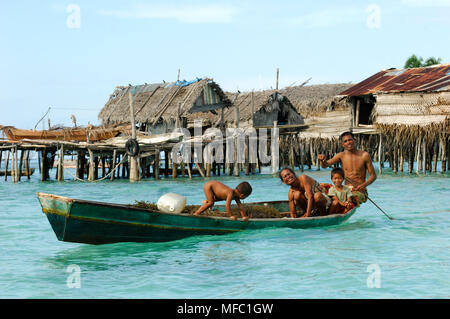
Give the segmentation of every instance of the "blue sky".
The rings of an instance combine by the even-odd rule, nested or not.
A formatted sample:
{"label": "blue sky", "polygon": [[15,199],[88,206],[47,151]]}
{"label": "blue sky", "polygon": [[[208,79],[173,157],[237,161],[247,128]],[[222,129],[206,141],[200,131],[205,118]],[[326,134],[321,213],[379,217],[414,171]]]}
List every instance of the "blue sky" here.
{"label": "blue sky", "polygon": [[97,115],[117,85],[152,83],[176,80],[177,72],[181,68],[181,79],[189,80],[198,77],[212,77],[225,91],[268,89],[275,86],[276,68],[280,69],[280,87],[299,84],[310,78],[310,84],[359,82],[382,69],[393,67],[402,68],[407,58],[413,53],[426,59],[431,56],[442,58],[443,63],[450,63],[450,0],[344,1],[258,1],[254,0],[226,1],[55,1],[38,1],[1,2],[0,19],[1,48],[0,53],[1,92],[0,97],[0,125],[11,125],[22,128],[32,128],[51,106],[49,117],[52,125],[58,124],[71,125],[70,115],[75,114],[78,125],[98,124]]}

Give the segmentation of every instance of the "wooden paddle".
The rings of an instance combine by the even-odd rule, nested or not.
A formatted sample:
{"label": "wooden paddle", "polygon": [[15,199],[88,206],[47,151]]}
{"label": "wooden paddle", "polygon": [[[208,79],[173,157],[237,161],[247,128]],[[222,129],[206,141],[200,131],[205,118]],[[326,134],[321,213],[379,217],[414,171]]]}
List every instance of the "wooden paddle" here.
{"label": "wooden paddle", "polygon": [[[368,200],[374,204],[388,219],[392,220],[395,219],[390,216],[382,209],[368,196],[367,195]],[[345,180],[349,182],[349,183],[355,187],[356,187],[354,183],[346,177],[345,176]]]}

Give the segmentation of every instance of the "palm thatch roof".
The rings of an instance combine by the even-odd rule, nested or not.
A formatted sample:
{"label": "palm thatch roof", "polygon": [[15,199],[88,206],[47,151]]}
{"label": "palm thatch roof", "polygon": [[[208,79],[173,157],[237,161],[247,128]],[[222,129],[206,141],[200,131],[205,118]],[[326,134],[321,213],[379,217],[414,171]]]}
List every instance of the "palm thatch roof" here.
{"label": "palm thatch roof", "polygon": [[234,107],[239,108],[239,116],[240,122],[250,122],[254,113],[267,106],[270,98],[273,94],[277,92],[286,98],[286,103],[288,103],[304,118],[306,118],[323,113],[331,109],[343,109],[348,107],[347,103],[336,98],[337,94],[352,86],[351,84],[320,84],[322,85],[299,86],[294,86],[278,90],[269,90],[245,92],[225,92],[231,102],[233,107],[225,111],[224,117],[225,123],[234,123],[235,119]]}
{"label": "palm thatch roof", "polygon": [[120,86],[116,88],[99,114],[98,118],[105,124],[129,122],[130,116],[129,96],[130,90],[133,96],[135,117],[136,123],[147,123],[154,125],[160,121],[175,121],[180,117],[190,118],[194,114],[198,112],[214,112],[218,109],[229,106],[231,102],[219,86],[212,79],[204,78],[188,82],[184,81],[180,81],[168,83],[147,84],[135,86]]}

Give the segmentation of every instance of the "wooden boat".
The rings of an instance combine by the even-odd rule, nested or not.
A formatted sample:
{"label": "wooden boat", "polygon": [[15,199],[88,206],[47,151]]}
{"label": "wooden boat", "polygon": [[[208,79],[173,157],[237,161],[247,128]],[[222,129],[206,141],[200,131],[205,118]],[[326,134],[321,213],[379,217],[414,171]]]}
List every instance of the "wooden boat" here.
{"label": "wooden boat", "polygon": [[[30,176],[34,173],[35,169],[36,168],[32,168],[28,171],[26,170],[22,170],[21,172],[21,176]],[[5,172],[7,176],[11,176],[12,173],[9,169],[8,171],[4,172],[6,171],[0,171],[0,176],[5,176]]]}
{"label": "wooden boat", "polygon": [[[120,242],[162,242],[176,240],[191,236],[204,235],[216,235],[227,234],[245,230],[275,227],[302,228],[320,227],[340,224],[355,214],[356,208],[345,214],[305,218],[250,218],[247,222],[240,220],[234,221],[227,217],[203,216],[196,216],[188,214],[181,214],[165,213],[138,207],[131,205],[107,203],[76,199],[50,194],[37,192],[37,196],[42,207],[42,211],[47,217],[57,237],[61,241],[91,244],[102,244]],[[269,201],[248,204],[270,205],[282,212],[287,212],[289,208],[288,201]],[[224,205],[218,207],[220,209],[224,209]]]}
{"label": "wooden boat", "polygon": [[0,130],[4,133],[9,141],[19,141],[24,139],[39,140],[75,141],[76,142],[86,142],[88,137],[90,142],[93,142],[105,140],[115,137],[122,132],[131,132],[131,125],[127,124],[122,125],[117,125],[109,127],[96,127],[90,126],[83,128],[69,128],[50,130],[35,130],[19,129],[12,126],[0,126]]}

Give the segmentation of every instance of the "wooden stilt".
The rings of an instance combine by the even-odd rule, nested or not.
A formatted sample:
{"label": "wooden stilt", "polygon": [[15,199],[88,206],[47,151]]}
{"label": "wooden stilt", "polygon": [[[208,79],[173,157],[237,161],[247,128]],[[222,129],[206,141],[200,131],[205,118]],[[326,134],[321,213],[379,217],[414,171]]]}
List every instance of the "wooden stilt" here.
{"label": "wooden stilt", "polygon": [[426,141],[424,136],[422,143],[422,168],[423,174],[426,174],[426,161],[427,163],[426,156]]}
{"label": "wooden stilt", "polygon": [[18,181],[21,181],[22,170],[23,164],[24,154],[24,150],[21,150],[20,153],[20,157],[18,169]]}
{"label": "wooden stilt", "polygon": [[12,182],[15,183],[17,182],[17,178],[16,171],[17,170],[16,161],[17,156],[15,151],[15,147],[12,147],[11,150],[11,174]]}
{"label": "wooden stilt", "polygon": [[[116,165],[117,154],[117,150],[115,148],[113,151],[113,157],[112,155],[110,170],[114,169]],[[115,175],[115,171],[113,172],[112,172],[110,176],[110,180],[113,181],[115,176],[113,175]],[[118,168],[117,171],[119,171]]]}
{"label": "wooden stilt", "polygon": [[160,168],[159,170],[160,162],[160,150],[158,149],[156,149],[155,153],[154,170],[154,176],[156,180],[159,180],[160,178],[159,173],[160,175]]}
{"label": "wooden stilt", "polygon": [[192,179],[192,163],[187,163],[187,168],[189,179]]}
{"label": "wooden stilt", "polygon": [[383,152],[382,145],[382,136],[380,132],[379,137],[378,154],[379,171],[380,176],[382,173],[382,150]]}
{"label": "wooden stilt", "polygon": [[176,178],[177,176],[177,168],[178,170],[177,165],[177,160],[172,157],[172,178]]}
{"label": "wooden stilt", "polygon": [[409,174],[411,174],[414,168],[414,148],[410,146],[409,148],[408,157],[408,170]]}
{"label": "wooden stilt", "polygon": [[88,177],[88,181],[94,181],[94,165],[95,167],[94,160],[94,155],[92,150],[88,148],[89,158],[89,164]]}
{"label": "wooden stilt", "polygon": [[7,181],[7,179],[8,173],[7,175],[8,167],[9,163],[10,151],[7,151],[7,156],[5,158],[5,176],[4,180]]}
{"label": "wooden stilt", "polygon": [[63,173],[64,167],[64,162],[63,164],[64,158],[64,145],[62,144],[61,143],[59,153],[59,157],[57,169],[57,180],[58,182],[62,182],[64,179],[64,171]]}
{"label": "wooden stilt", "polygon": [[[24,166],[25,164],[25,170],[27,173],[27,179],[30,180],[31,178],[30,174],[31,175],[29,159],[30,150],[27,150],[26,152],[25,161]],[[0,157],[0,165],[1,163],[1,155]]]}

